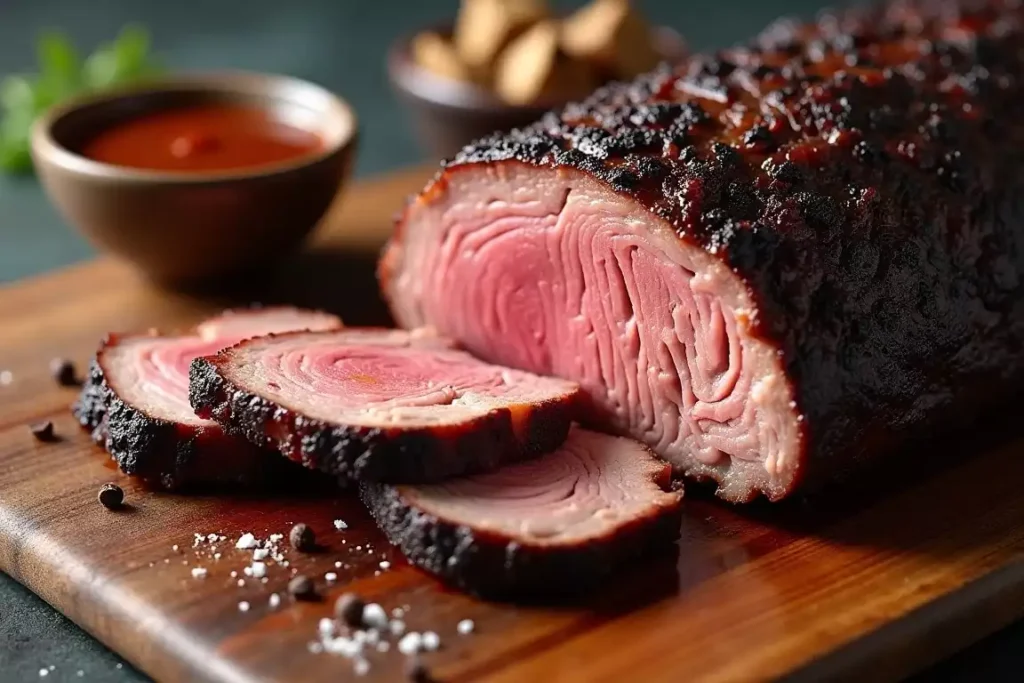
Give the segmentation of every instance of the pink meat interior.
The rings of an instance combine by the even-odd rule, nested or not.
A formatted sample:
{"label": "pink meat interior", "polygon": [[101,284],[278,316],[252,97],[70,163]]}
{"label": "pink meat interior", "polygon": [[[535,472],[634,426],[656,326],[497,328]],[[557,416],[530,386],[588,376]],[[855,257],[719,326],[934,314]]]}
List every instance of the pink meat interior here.
{"label": "pink meat interior", "polygon": [[546,402],[570,398],[580,390],[575,383],[489,364],[451,346],[451,342],[418,333],[395,330],[367,330],[351,329],[328,333],[287,335],[256,340],[229,351],[231,363],[218,363],[226,379],[309,417],[339,424],[385,427],[432,426],[465,422],[499,408],[527,407]]}
{"label": "pink meat interior", "polygon": [[667,465],[659,460],[643,445],[632,439],[610,436],[574,427],[565,443],[558,450],[535,459],[506,466],[495,472],[454,479],[433,485],[398,487],[403,498],[417,508],[454,524],[503,535],[521,543],[536,545],[582,542],[609,534],[617,527],[678,503],[679,494],[663,491],[670,478]]}
{"label": "pink meat interior", "polygon": [[517,163],[455,168],[441,190],[419,200],[410,211],[401,241],[385,256],[385,282],[396,318],[405,327],[432,325],[483,359],[578,381],[594,403],[600,425],[639,438],[685,473],[718,479],[726,496],[746,497],[752,487],[782,490],[794,475],[799,436],[798,421],[776,350],[751,332],[755,313],[743,283],[714,256],[679,239],[670,226],[582,173],[528,168]]}
{"label": "pink meat interior", "polygon": [[108,383],[122,399],[151,416],[192,425],[209,427],[215,424],[196,416],[188,401],[190,363],[197,357],[214,354],[226,347],[253,336],[299,329],[330,329],[340,326],[340,321],[334,316],[316,312],[284,308],[247,311],[223,315],[205,322],[197,327],[197,335],[176,337],[143,336],[126,338],[101,351],[101,360]]}

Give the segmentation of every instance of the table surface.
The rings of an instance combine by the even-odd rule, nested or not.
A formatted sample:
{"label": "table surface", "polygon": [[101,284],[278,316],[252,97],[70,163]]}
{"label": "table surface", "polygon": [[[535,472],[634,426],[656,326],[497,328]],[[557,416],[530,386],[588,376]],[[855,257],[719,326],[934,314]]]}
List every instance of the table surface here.
{"label": "table surface", "polygon": [[[370,2],[363,0],[221,0],[217,2],[144,0],[0,0],[0,75],[32,68],[34,35],[51,26],[67,31],[85,48],[112,37],[125,22],[140,21],[152,31],[158,55],[175,69],[238,68],[285,73],[317,81],[347,97],[360,115],[362,139],[357,172],[360,176],[387,171],[423,159],[389,90],[383,64],[388,42],[398,35],[449,17],[455,10],[456,0],[394,0]],[[40,680],[40,669],[47,669],[46,681],[138,681],[147,679],[4,574],[0,574],[0,681]],[[0,284],[89,258],[94,251],[60,221],[33,178],[0,179]],[[807,16],[825,3],[814,0],[735,0],[718,3],[641,0],[636,3],[654,20],[676,26],[697,50],[711,49],[750,36],[781,12]],[[1017,624],[921,675],[919,680],[1017,680],[1024,661],[1024,624]],[[554,1],[553,5],[570,7],[580,3]]]}

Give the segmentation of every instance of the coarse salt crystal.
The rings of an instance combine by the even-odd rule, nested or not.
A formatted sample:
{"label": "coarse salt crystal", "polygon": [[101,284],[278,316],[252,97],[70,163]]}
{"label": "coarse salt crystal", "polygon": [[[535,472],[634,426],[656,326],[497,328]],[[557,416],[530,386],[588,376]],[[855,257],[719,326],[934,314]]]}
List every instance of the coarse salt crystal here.
{"label": "coarse salt crystal", "polygon": [[320,643],[316,642],[310,642],[307,647],[310,652],[314,654],[318,654],[323,652],[323,647]]}
{"label": "coarse salt crystal", "polygon": [[347,523],[340,519],[334,520],[334,525],[337,530],[344,530],[348,528]]}
{"label": "coarse salt crystal", "polygon": [[191,570],[192,577],[197,579],[201,578],[205,578],[207,575],[207,569],[200,567],[196,567]]}
{"label": "coarse salt crystal", "polygon": [[418,653],[422,645],[422,638],[420,634],[416,632],[411,632],[402,637],[398,644],[398,650],[405,655],[413,655]]}
{"label": "coarse salt crystal", "polygon": [[381,641],[377,643],[376,649],[382,653],[387,652],[390,648],[390,643],[386,641]]}
{"label": "coarse salt crystal", "polygon": [[319,633],[324,636],[332,635],[335,629],[334,620],[325,617],[320,619],[318,626]]}
{"label": "coarse salt crystal", "polygon": [[80,670],[76,671],[76,676],[79,677],[84,677],[84,670]]}
{"label": "coarse salt crystal", "polygon": [[256,578],[262,578],[266,576],[267,568],[265,563],[261,562],[253,562],[251,569],[251,575]]}
{"label": "coarse salt crystal", "polygon": [[404,616],[404,611],[401,607],[396,607],[391,612],[392,616],[396,618],[400,618]]}
{"label": "coarse salt crystal", "polygon": [[243,579],[238,579],[237,584],[238,587],[244,587],[245,585],[245,580]]}
{"label": "coarse salt crystal", "polygon": [[270,535],[269,540],[274,543],[278,542],[284,538],[284,535],[279,533],[275,533]]}
{"label": "coarse salt crystal", "polygon": [[281,602],[281,597],[276,593],[272,593],[269,598],[269,604],[270,608],[275,609],[279,606]]}
{"label": "coarse salt crystal", "polygon": [[174,552],[178,552],[179,548],[179,546],[175,544],[176,545],[172,545],[172,551]]}
{"label": "coarse salt crystal", "polygon": [[263,560],[269,555],[269,551],[265,549],[257,549],[253,551],[253,559],[257,561]]}
{"label": "coarse salt crystal", "polygon": [[255,547],[257,543],[254,535],[250,533],[245,533],[240,537],[236,543],[236,549],[250,549]]}
{"label": "coarse salt crystal", "polygon": [[231,578],[237,578],[238,574],[236,573],[238,572],[233,570],[230,574]]}
{"label": "coarse salt crystal", "polygon": [[391,565],[389,561],[382,561],[378,564],[382,570],[386,570],[390,568]]}
{"label": "coarse salt crystal", "polygon": [[330,638],[323,640],[324,649],[331,654],[336,654],[351,658],[357,656],[362,652],[363,646],[360,641],[343,637],[330,639]]}
{"label": "coarse salt crystal", "polygon": [[217,560],[221,559],[222,555],[222,554],[218,552],[213,555],[214,559]]}
{"label": "coarse salt crystal", "polygon": [[247,612],[250,608],[250,603],[246,601],[242,601],[238,603],[238,607],[239,611],[243,612]]}
{"label": "coarse salt crystal", "polygon": [[336,581],[338,577],[336,573],[332,572],[329,572],[325,574],[325,580],[330,583],[332,583]]}
{"label": "coarse salt crystal", "polygon": [[401,619],[396,619],[391,621],[389,625],[389,629],[392,634],[396,636],[402,635],[405,630],[405,624]]}
{"label": "coarse salt crystal", "polygon": [[342,562],[340,561],[336,561],[335,564],[335,568],[341,568],[342,566]]}
{"label": "coarse salt crystal", "polygon": [[252,577],[253,573],[252,567],[250,566],[246,566],[248,567],[243,568],[243,573],[244,571],[245,576]]}
{"label": "coarse salt crystal", "polygon": [[473,633],[475,627],[475,623],[469,619],[465,619],[458,622],[457,627],[457,632],[462,635],[467,635]]}
{"label": "coarse salt crystal", "polygon": [[49,674],[49,670],[44,668],[39,670],[39,675],[40,677],[44,677],[48,675]]}
{"label": "coarse salt crystal", "polygon": [[373,628],[383,629],[387,627],[388,623],[388,619],[387,614],[383,608],[377,603],[370,603],[364,606],[363,615],[363,619],[366,624]]}
{"label": "coarse salt crystal", "polygon": [[208,542],[212,543],[216,541],[218,537],[217,534],[212,533],[208,535],[207,534],[207,538]]}
{"label": "coarse salt crystal", "polygon": [[440,637],[436,632],[428,631],[422,634],[422,645],[425,650],[430,651],[436,651],[440,645]]}
{"label": "coarse salt crystal", "polygon": [[10,370],[0,371],[0,385],[6,386],[13,382],[13,374]]}
{"label": "coarse salt crystal", "polygon": [[369,662],[364,659],[356,659],[354,666],[354,673],[358,676],[364,676],[369,671],[370,667]]}

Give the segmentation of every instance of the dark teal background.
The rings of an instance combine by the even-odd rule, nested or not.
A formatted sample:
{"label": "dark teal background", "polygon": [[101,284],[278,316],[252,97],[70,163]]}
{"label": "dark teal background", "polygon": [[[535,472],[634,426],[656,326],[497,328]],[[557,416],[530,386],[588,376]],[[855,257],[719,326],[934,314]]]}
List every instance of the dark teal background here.
{"label": "dark teal background", "polygon": [[[32,68],[34,35],[46,28],[58,28],[71,34],[83,49],[113,37],[125,22],[140,21],[152,31],[157,53],[168,66],[178,69],[238,68],[283,73],[314,80],[348,97],[360,116],[362,141],[357,173],[364,176],[424,160],[407,128],[403,112],[390,94],[384,70],[384,57],[389,43],[398,35],[453,16],[456,0],[0,0],[0,75]],[[145,679],[126,664],[118,670],[119,659],[4,575],[0,574],[0,681],[136,681]],[[90,257],[93,250],[59,221],[34,179],[0,178],[0,282],[15,280]],[[675,26],[697,50],[708,50],[745,39],[782,12],[808,16],[825,3],[809,0],[638,0],[637,5],[653,20]],[[927,680],[1023,680],[1024,667],[1024,627],[1017,626],[924,675]],[[39,669],[53,664],[57,668],[44,679],[38,678]],[[339,679],[351,670],[339,662]],[[555,1],[556,6],[571,7],[580,3]]]}

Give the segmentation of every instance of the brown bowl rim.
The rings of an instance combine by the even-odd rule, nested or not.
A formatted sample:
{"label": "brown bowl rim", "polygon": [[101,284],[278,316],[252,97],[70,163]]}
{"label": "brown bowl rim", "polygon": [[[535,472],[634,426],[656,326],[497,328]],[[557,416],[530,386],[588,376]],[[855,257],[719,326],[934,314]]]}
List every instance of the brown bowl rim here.
{"label": "brown bowl rim", "polygon": [[[337,155],[354,144],[358,136],[359,121],[353,107],[344,99],[321,85],[291,76],[235,70],[223,70],[179,75],[86,94],[52,107],[34,122],[31,133],[31,151],[36,163],[44,162],[77,174],[94,178],[157,184],[196,185],[266,178],[283,175],[318,164]],[[262,94],[273,100],[292,103],[297,100],[279,94],[285,85],[315,91],[326,104],[319,116],[332,119],[340,132],[326,143],[322,150],[282,162],[224,171],[196,172],[143,169],[94,161],[60,143],[53,135],[54,126],[63,118],[85,108],[111,104],[123,99],[173,91],[233,94]],[[327,130],[331,126],[324,124],[317,132]]]}
{"label": "brown bowl rim", "polygon": [[[403,91],[420,100],[442,106],[478,112],[482,114],[501,115],[513,112],[536,112],[538,116],[545,112],[568,104],[572,99],[556,99],[526,105],[512,104],[504,101],[487,89],[475,84],[443,77],[419,65],[412,59],[410,47],[413,39],[424,31],[432,31],[448,37],[454,29],[453,24],[434,26],[404,34],[394,41],[388,51],[387,68],[391,81]],[[686,53],[686,41],[678,31],[668,25],[653,25],[651,30],[655,37],[659,54],[664,61],[674,56],[683,57]],[[678,55],[669,54],[678,50]]]}

